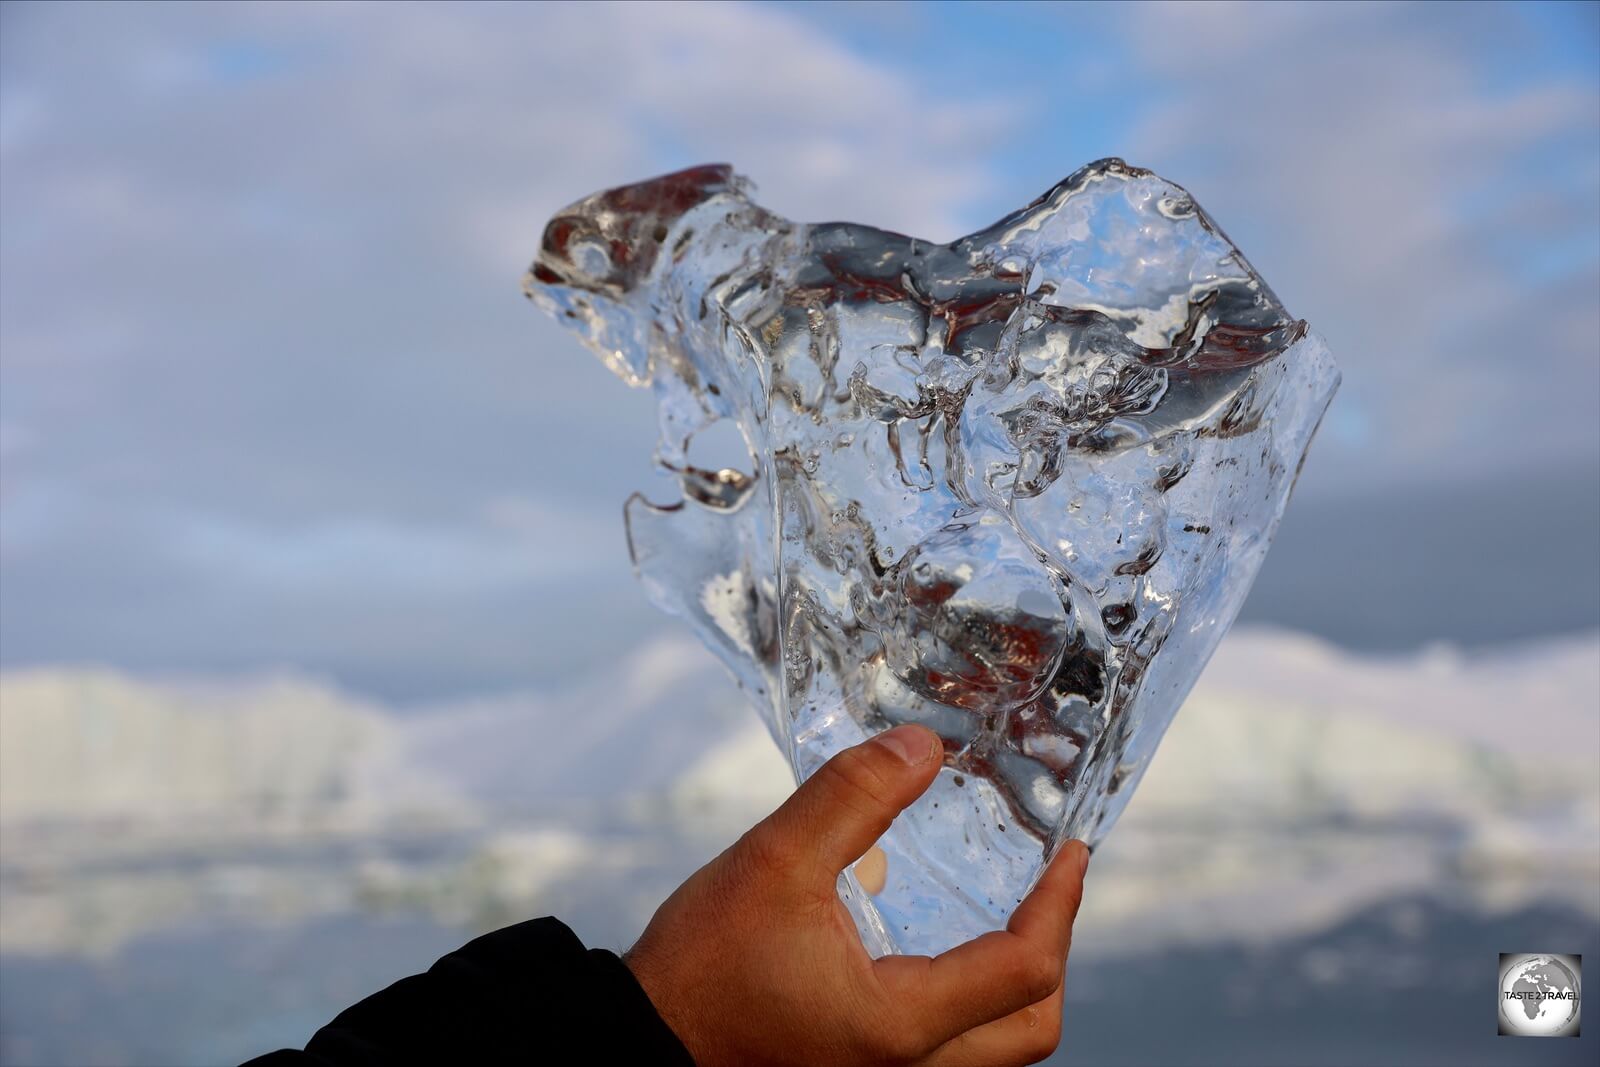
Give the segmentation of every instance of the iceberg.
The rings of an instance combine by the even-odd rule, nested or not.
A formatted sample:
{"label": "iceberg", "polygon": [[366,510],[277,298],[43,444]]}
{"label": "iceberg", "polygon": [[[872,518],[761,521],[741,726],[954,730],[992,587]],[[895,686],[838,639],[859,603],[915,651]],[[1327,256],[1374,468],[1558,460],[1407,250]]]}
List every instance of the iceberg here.
{"label": "iceberg", "polygon": [[[636,493],[624,509],[633,561],[654,603],[685,620],[734,673],[801,781],[837,751],[900,723],[922,723],[944,739],[944,765],[933,786],[879,842],[887,870],[868,893],[850,871],[839,888],[871,952],[935,953],[1003,923],[1064,841],[1102,839],[1127,803],[1166,728],[1244,601],[1339,377],[1324,342],[1293,316],[1188,192],[1148,171],[1109,158],[1082,168],[1031,204],[979,232],[944,245],[850,223],[792,223],[755,204],[749,183],[724,164],[698,167],[586,197],[551,219],[523,289],[629,385],[654,389],[661,427],[655,462],[676,481],[678,499],[655,503]],[[735,462],[702,460],[708,442],[731,425],[742,444]]]}

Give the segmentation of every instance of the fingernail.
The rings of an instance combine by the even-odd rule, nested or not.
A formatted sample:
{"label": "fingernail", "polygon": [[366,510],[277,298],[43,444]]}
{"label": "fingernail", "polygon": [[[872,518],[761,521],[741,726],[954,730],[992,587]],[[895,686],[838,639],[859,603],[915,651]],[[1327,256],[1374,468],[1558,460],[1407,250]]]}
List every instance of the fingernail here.
{"label": "fingernail", "polygon": [[1080,878],[1085,874],[1090,860],[1091,854],[1090,847],[1084,842],[1080,840],[1075,842],[1080,848],[1079,860],[1080,874]]}
{"label": "fingernail", "polygon": [[887,749],[908,766],[917,766],[930,760],[939,746],[937,737],[927,730],[916,726],[899,726],[876,736],[873,741]]}

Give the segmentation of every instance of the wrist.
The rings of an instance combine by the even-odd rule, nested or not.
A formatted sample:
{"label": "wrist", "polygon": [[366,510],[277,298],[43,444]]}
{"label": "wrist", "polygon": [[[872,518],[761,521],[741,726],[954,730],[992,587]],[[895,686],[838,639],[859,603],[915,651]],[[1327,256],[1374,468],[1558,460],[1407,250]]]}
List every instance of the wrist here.
{"label": "wrist", "polygon": [[621,957],[623,962],[643,991],[660,1018],[683,1046],[697,1067],[710,1067],[711,1063],[698,1028],[686,1007],[675,994],[674,984],[663,973],[652,953],[636,946]]}

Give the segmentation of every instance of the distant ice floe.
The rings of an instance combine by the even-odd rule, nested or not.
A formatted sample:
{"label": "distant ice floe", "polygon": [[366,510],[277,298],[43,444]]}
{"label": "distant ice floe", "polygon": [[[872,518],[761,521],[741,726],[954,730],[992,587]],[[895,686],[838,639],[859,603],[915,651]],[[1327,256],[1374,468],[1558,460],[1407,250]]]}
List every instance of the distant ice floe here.
{"label": "distant ice floe", "polygon": [[[782,757],[710,656],[685,638],[650,643],[611,673],[563,692],[504,697],[400,714],[303,677],[208,682],[145,680],[103,670],[31,670],[0,677],[0,952],[113,952],[130,938],[200,919],[290,923],[356,909],[414,909],[471,928],[566,908],[610,909],[619,939],[632,935],[677,880],[781,801],[793,788]],[[1125,819],[1095,855],[1079,950],[1227,938],[1271,938],[1319,928],[1384,897],[1422,891],[1493,911],[1555,900],[1600,917],[1600,634],[1469,656],[1441,649],[1394,659],[1354,656],[1303,635],[1244,628],[1229,636],[1174,724]]]}

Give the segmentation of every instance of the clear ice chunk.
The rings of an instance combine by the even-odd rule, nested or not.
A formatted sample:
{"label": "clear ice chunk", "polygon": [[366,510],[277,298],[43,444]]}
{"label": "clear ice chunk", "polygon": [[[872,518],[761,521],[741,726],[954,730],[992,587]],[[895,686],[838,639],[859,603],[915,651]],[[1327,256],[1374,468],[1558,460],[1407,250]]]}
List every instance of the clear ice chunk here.
{"label": "clear ice chunk", "polygon": [[[1127,802],[1162,734],[1244,601],[1339,375],[1322,341],[1293,317],[1189,193],[1149,172],[1110,158],[1084,167],[1028,206],[980,232],[943,245],[851,223],[796,224],[761,209],[729,166],[704,166],[592,195],[551,220],[524,289],[630,385],[654,388],[661,418],[657,461],[681,486],[681,500],[657,506],[636,494],[625,507],[632,558],[655,604],[687,620],[747,690],[801,781],[837,751],[898,723],[922,723],[944,738],[944,765],[932,789],[884,835],[887,879],[872,896],[847,872],[840,888],[871,952],[935,953],[1003,923],[1058,847],[1071,837],[1098,843]],[[750,457],[743,469],[696,466],[694,440],[725,419],[737,427]]]}

